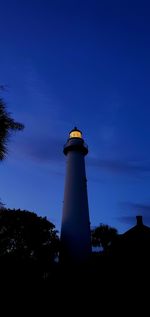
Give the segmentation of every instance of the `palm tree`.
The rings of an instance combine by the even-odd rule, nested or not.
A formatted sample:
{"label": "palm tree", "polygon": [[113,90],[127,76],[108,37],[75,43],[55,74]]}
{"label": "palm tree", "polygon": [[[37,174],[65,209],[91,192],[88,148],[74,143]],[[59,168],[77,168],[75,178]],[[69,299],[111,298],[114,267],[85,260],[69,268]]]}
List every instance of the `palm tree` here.
{"label": "palm tree", "polygon": [[92,245],[95,247],[102,247],[104,252],[105,251],[106,251],[109,246],[111,246],[112,243],[116,237],[118,233],[117,234],[117,229],[114,228],[104,224],[100,224],[99,226],[92,230],[91,234],[92,240]]}
{"label": "palm tree", "polygon": [[[0,99],[0,161],[4,160],[8,152],[8,150],[7,146],[8,140],[11,134],[11,132],[16,131],[23,130],[24,127],[23,124],[14,121],[9,112],[7,112],[6,105],[3,99],[1,97]],[[0,87],[1,89],[1,85]]]}

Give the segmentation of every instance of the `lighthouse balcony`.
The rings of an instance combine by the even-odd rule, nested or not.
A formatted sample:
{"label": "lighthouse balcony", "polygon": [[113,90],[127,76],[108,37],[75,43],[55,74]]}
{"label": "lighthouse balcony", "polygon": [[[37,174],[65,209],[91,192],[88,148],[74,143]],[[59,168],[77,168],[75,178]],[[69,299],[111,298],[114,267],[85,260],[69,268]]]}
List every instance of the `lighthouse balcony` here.
{"label": "lighthouse balcony", "polygon": [[85,156],[88,152],[88,148],[87,144],[82,140],[84,139],[74,138],[72,139],[68,139],[67,143],[64,146],[64,154],[66,154],[70,151],[73,150],[78,151],[84,154]]}

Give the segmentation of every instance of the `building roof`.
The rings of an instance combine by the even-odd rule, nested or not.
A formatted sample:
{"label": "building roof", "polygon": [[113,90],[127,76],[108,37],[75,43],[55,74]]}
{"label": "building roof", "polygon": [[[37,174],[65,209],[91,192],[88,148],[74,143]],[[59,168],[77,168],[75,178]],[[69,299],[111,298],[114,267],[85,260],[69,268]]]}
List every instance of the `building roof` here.
{"label": "building roof", "polygon": [[121,237],[130,239],[135,237],[141,239],[143,237],[147,238],[146,237],[150,239],[150,227],[147,226],[143,224],[143,221],[142,216],[136,216],[137,223],[136,224],[136,225],[121,235]]}

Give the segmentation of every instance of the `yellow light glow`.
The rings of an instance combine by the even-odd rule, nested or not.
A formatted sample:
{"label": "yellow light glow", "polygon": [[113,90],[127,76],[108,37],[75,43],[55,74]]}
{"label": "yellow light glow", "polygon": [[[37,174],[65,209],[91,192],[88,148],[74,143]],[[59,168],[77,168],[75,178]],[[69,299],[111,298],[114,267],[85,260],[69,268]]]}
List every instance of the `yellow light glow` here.
{"label": "yellow light glow", "polygon": [[82,135],[80,131],[72,131],[70,134],[70,138],[82,138]]}

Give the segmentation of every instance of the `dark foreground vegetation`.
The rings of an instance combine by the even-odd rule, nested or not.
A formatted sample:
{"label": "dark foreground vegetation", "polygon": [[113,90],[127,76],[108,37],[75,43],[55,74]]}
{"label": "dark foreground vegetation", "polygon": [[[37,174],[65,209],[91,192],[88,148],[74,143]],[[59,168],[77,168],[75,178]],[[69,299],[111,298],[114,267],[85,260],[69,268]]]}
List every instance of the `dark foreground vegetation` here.
{"label": "dark foreground vegetation", "polygon": [[[108,236],[106,239],[106,233],[103,225],[99,227],[99,234],[98,243],[100,243],[100,237],[106,240],[112,240],[100,251],[92,253],[88,264],[81,266],[72,265],[68,264],[62,265],[59,261],[60,243],[58,235],[54,225],[45,218],[39,217],[35,213],[27,211],[7,209],[1,206],[0,213],[0,281],[6,283],[24,285],[36,285],[41,284],[45,287],[56,287],[60,288],[68,283],[68,287],[77,283],[81,286],[90,283],[94,289],[95,286],[104,288],[109,285],[109,293],[114,286],[114,283],[124,285],[130,281],[141,281],[149,278],[150,259],[149,228],[144,225],[142,228],[134,227],[137,231],[133,230],[133,238],[130,232],[125,236],[116,234],[112,228],[106,228]],[[146,236],[140,231],[146,229]],[[110,239],[110,232],[113,233],[113,239]],[[96,242],[94,237],[94,246]]]}

